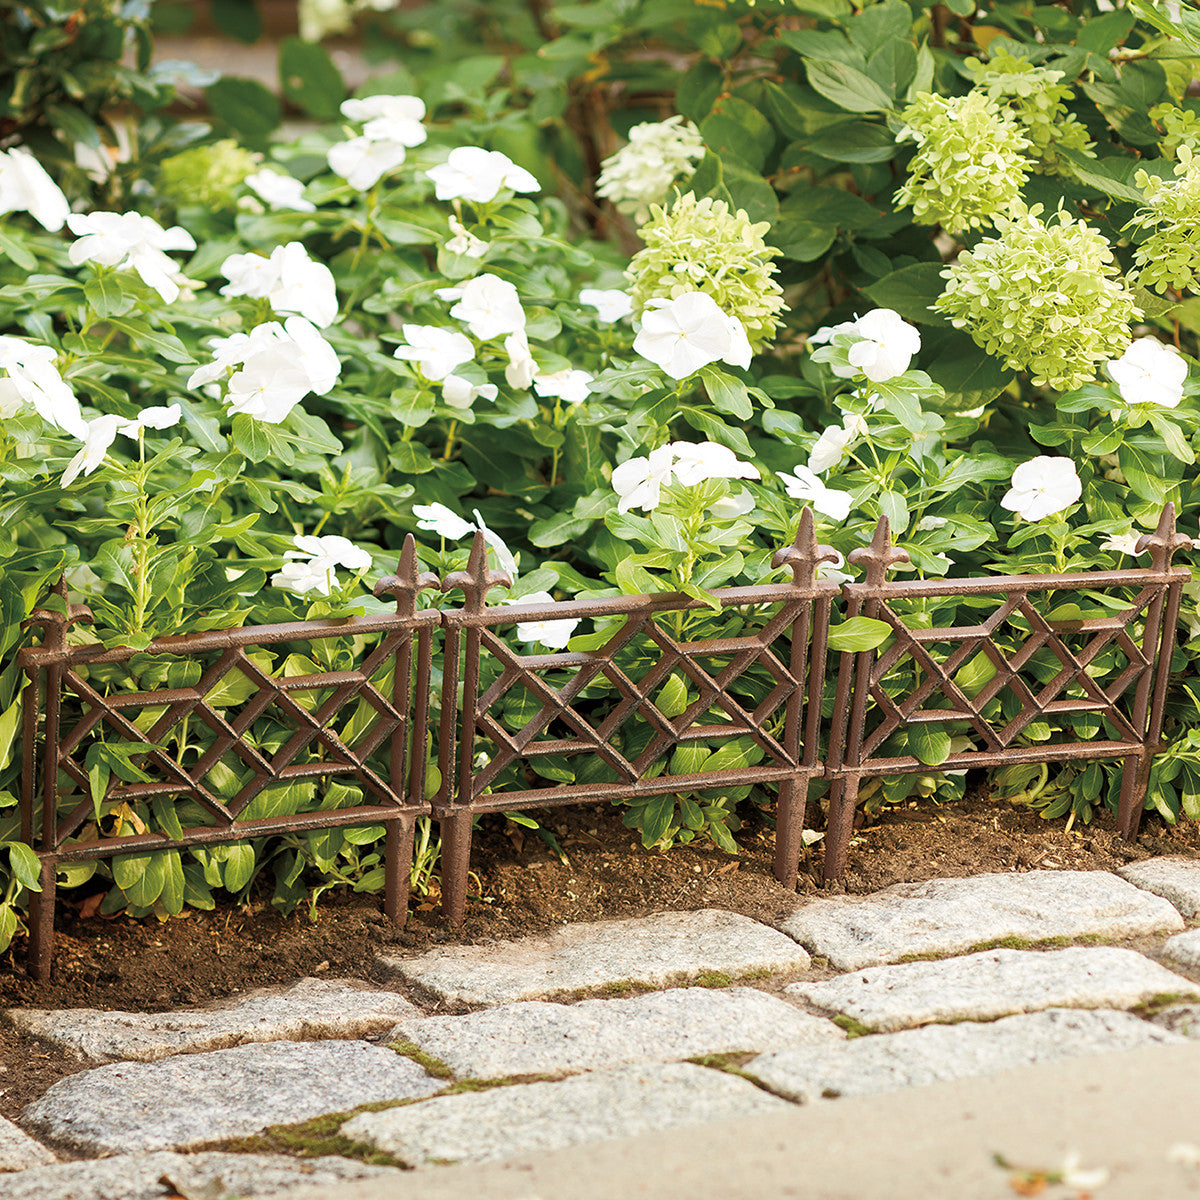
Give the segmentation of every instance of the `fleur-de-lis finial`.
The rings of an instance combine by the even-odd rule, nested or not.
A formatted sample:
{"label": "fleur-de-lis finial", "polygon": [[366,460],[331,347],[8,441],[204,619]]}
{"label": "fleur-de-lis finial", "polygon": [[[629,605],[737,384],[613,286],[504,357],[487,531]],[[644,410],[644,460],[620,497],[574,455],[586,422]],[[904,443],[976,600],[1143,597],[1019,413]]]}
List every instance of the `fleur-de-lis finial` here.
{"label": "fleur-de-lis finial", "polygon": [[22,622],[22,628],[38,627],[42,628],[42,644],[45,649],[60,651],[66,649],[66,636],[70,627],[77,623],[94,624],[94,615],[88,606],[81,604],[70,604],[68,598],[68,588],[64,572],[50,590],[62,599],[63,612],[40,608],[34,610],[28,619]]}
{"label": "fleur-de-lis finial", "polygon": [[812,586],[818,565],[822,562],[837,562],[840,556],[834,548],[817,543],[812,508],[806,506],[802,511],[798,532],[793,543],[776,551],[772,559],[772,568],[789,567],[793,574],[793,582],[797,585]]}
{"label": "fleur-de-lis finial", "polygon": [[411,533],[405,538],[395,575],[382,577],[372,590],[375,597],[392,596],[396,599],[397,615],[412,616],[416,611],[418,593],[425,589],[441,589],[441,580],[435,573],[418,570],[415,539]]}
{"label": "fleur-de-lis finial", "polygon": [[466,570],[451,572],[441,583],[442,591],[461,590],[465,597],[464,610],[479,613],[484,608],[487,592],[493,588],[512,585],[512,576],[506,571],[491,569],[487,566],[487,547],[483,532],[479,530],[474,536]]}
{"label": "fleur-de-lis finial", "polygon": [[890,533],[890,523],[886,515],[880,515],[870,545],[852,550],[848,557],[850,563],[865,566],[865,576],[862,582],[869,587],[879,587],[886,582],[887,571],[897,564],[909,562],[910,558],[907,552],[892,545]]}
{"label": "fleur-de-lis finial", "polygon": [[1170,569],[1173,555],[1178,550],[1192,547],[1193,543],[1192,539],[1186,535],[1177,532],[1175,508],[1173,502],[1168,502],[1162,510],[1156,530],[1152,533],[1141,536],[1135,546],[1135,554],[1141,554],[1148,550],[1151,552],[1151,568],[1156,571],[1165,572]]}

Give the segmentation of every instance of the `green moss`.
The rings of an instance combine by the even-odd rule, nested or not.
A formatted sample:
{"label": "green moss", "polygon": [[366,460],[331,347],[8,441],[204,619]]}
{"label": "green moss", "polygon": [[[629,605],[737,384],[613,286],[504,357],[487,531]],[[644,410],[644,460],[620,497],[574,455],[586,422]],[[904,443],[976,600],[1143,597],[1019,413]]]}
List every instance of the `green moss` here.
{"label": "green moss", "polygon": [[831,1019],[834,1024],[846,1031],[849,1039],[867,1036],[875,1032],[873,1029],[847,1014],[838,1014]]}
{"label": "green moss", "polygon": [[1135,1014],[1142,1017],[1149,1017],[1177,1004],[1196,1002],[1196,993],[1191,993],[1161,993],[1134,1007],[1131,1011]]}
{"label": "green moss", "polygon": [[732,985],[733,979],[729,974],[719,971],[706,971],[697,976],[694,982],[696,986],[708,988],[724,988]]}
{"label": "green moss", "polygon": [[1105,945],[1113,943],[1113,939],[1097,934],[1082,934],[1074,937],[1056,936],[1040,939],[1027,939],[1014,936],[1007,936],[974,944],[961,951],[915,953],[902,956],[894,961],[898,963],[921,961],[935,961],[1002,948],[1017,950],[1045,950],[1080,945]]}
{"label": "green moss", "polygon": [[737,1074],[745,1074],[739,1069],[756,1056],[756,1052],[728,1052],[700,1055],[685,1060],[696,1065]]}
{"label": "green moss", "polygon": [[459,1080],[438,1095],[451,1095],[472,1092],[480,1092],[529,1083],[557,1080],[557,1076],[545,1074],[533,1074],[491,1079],[477,1079],[471,1078]]}
{"label": "green moss", "polygon": [[450,1079],[454,1076],[451,1068],[443,1061],[424,1051],[415,1043],[405,1040],[398,1040],[388,1044],[388,1048],[401,1055],[409,1058],[425,1069],[428,1074],[439,1079]]}
{"label": "green moss", "polygon": [[349,1111],[328,1114],[295,1124],[270,1126],[259,1135],[213,1143],[204,1148],[244,1153],[280,1153],[300,1158],[333,1156],[340,1156],[369,1164],[410,1169],[408,1164],[374,1147],[345,1137],[340,1131],[343,1124],[360,1113],[383,1111],[417,1101],[370,1102]]}
{"label": "green moss", "polygon": [[606,983],[600,990],[604,995],[612,997],[621,997],[642,994],[656,990],[655,986],[641,981],[626,979]]}

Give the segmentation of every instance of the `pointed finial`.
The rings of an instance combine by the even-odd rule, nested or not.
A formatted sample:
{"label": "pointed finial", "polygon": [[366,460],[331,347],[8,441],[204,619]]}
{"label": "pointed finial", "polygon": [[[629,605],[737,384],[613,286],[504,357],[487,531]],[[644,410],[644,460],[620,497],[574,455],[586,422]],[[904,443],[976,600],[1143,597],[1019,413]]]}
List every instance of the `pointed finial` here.
{"label": "pointed finial", "polygon": [[1154,571],[1165,572],[1170,569],[1172,557],[1177,550],[1193,547],[1193,540],[1186,535],[1177,532],[1174,502],[1168,502],[1162,510],[1156,530],[1152,533],[1141,536],[1135,546],[1135,554],[1141,554],[1147,551],[1151,551],[1151,566]]}
{"label": "pointed finial", "polygon": [[94,615],[86,604],[69,604],[67,582],[64,572],[52,588],[52,593],[60,597],[63,605],[63,612],[39,608],[34,610],[28,619],[21,623],[23,629],[37,626],[42,629],[42,644],[45,649],[62,650],[66,648],[66,635],[71,626],[78,623],[94,624]]}
{"label": "pointed finial", "polygon": [[461,590],[465,597],[464,609],[477,613],[484,609],[487,591],[500,586],[512,586],[512,577],[508,572],[487,568],[487,547],[483,532],[478,530],[474,536],[466,570],[450,573],[441,583],[442,591]]}
{"label": "pointed finial", "polygon": [[372,590],[375,597],[395,596],[398,616],[411,616],[415,614],[418,594],[423,589],[441,589],[441,580],[435,573],[418,570],[415,538],[409,533],[405,539],[395,575],[381,578]]}
{"label": "pointed finial", "polygon": [[906,551],[893,546],[890,534],[890,523],[886,515],[881,515],[878,521],[870,545],[852,550],[848,557],[849,562],[856,565],[862,564],[865,568],[865,576],[863,582],[870,587],[877,587],[885,584],[887,571],[896,564],[911,561]]}
{"label": "pointed finial", "polygon": [[797,535],[793,543],[776,551],[771,564],[773,568],[788,566],[793,574],[793,583],[808,586],[813,583],[818,565],[822,562],[838,563],[840,556],[834,548],[817,543],[812,509],[806,506],[802,511]]}

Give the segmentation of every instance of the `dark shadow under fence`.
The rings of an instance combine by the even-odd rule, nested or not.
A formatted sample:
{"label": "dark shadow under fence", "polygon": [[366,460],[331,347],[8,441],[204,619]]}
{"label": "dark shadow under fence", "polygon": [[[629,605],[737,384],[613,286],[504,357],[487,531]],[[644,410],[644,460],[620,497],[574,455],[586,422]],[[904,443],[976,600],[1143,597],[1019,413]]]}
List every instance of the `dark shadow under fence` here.
{"label": "dark shadow under fence", "polygon": [[[1191,574],[1170,560],[1185,545],[1169,504],[1138,550],[1151,554],[1150,566],[1114,571],[889,582],[888,569],[907,560],[881,518],[871,544],[849,555],[864,571],[863,581],[840,586],[818,577],[818,565],[836,556],[816,542],[811,511],[804,510],[795,542],[775,555],[772,566],[790,568],[791,581],[718,590],[719,612],[678,593],[489,607],[486,593],[509,578],[488,568],[482,535],[476,535],[467,568],[442,579],[418,571],[414,542],[407,538],[396,575],[379,581],[375,595],[395,598],[396,613],[334,621],[310,621],[158,638],[143,650],[67,644],[69,627],[92,619],[84,607],[34,613],[43,641],[20,652],[25,674],[21,795],[22,836],[39,853],[42,888],[30,896],[30,969],[47,977],[53,950],[56,875],[59,863],[148,857],[158,886],[186,896],[188,871],[179,853],[270,836],[371,827],[381,841],[386,914],[399,925],[406,915],[415,819],[430,815],[442,829],[442,911],[453,924],[464,915],[473,818],[477,813],[771,787],[777,792],[775,877],[794,887],[811,784],[823,778],[830,788],[824,871],[827,882],[843,875],[860,783],[869,777],[1009,764],[1121,758],[1124,766],[1117,827],[1128,838],[1137,828],[1162,730],[1164,703],[1182,589]],[[846,619],[864,615],[892,627],[880,649],[828,655],[828,634],[837,601]],[[504,637],[514,625],[555,621],[591,623],[569,650],[525,654]],[[1071,713],[1089,736],[1034,739],[1039,722]],[[465,595],[458,609],[418,608],[420,592],[437,588]]]}

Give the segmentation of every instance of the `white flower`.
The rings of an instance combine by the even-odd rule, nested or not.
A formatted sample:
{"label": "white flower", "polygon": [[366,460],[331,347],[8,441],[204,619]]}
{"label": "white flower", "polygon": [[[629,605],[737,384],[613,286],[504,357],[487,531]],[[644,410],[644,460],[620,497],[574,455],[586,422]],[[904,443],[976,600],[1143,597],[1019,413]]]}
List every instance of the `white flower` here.
{"label": "white flower", "polygon": [[557,397],[569,403],[579,403],[587,399],[589,392],[589,386],[594,377],[590,372],[567,368],[556,372],[537,375],[533,383],[533,388],[537,395],[544,398]]}
{"label": "white flower", "polygon": [[147,428],[161,430],[173,427],[181,421],[182,411],[180,403],[174,403],[168,406],[152,406],[140,410],[135,419],[118,431],[127,436],[136,437],[141,430]]}
{"label": "white flower", "polygon": [[1080,1168],[1081,1156],[1077,1153],[1072,1152],[1065,1157],[1061,1170],[1061,1181],[1065,1186],[1088,1192],[1103,1186],[1109,1179],[1110,1172],[1103,1167],[1086,1170]]}
{"label": "white flower", "polygon": [[329,326],[337,318],[338,305],[335,280],[328,267],[312,259],[303,244],[294,241],[273,250],[268,259],[256,254],[232,254],[222,263],[221,271],[230,282],[220,290],[223,295],[266,298],[276,313],[296,313],[319,327]]}
{"label": "white flower", "polygon": [[382,178],[403,164],[407,155],[405,145],[389,140],[372,140],[364,135],[333,145],[327,152],[327,161],[330,169],[343,178],[357,191],[367,191]]}
{"label": "white flower", "polygon": [[461,287],[440,289],[437,294],[442,299],[459,301],[450,311],[451,316],[467,325],[471,333],[482,341],[524,330],[526,319],[516,287],[511,283],[489,273],[484,273],[472,279]]}
{"label": "white flower", "polygon": [[284,321],[285,335],[299,354],[299,363],[308,379],[308,390],[317,395],[327,394],[334,386],[340,376],[341,364],[336,351],[317,329],[305,317],[293,316]]}
{"label": "white flower", "polygon": [[1136,554],[1136,546],[1142,535],[1134,530],[1124,534],[1112,534],[1101,544],[1100,549],[1128,555]]}
{"label": "white flower", "polygon": [[192,236],[179,226],[164,229],[153,219],[134,212],[124,213],[96,212],[89,214],[72,214],[65,219],[68,227],[78,238],[69,248],[69,259],[74,266],[89,262],[119,269],[134,269],[146,285],[155,289],[166,303],[173,303],[180,294],[177,264],[165,254],[166,250],[196,250],[196,244]]}
{"label": "white flower", "polygon": [[444,328],[411,324],[403,324],[402,332],[407,344],[398,346],[392,355],[399,359],[417,362],[424,377],[432,381],[443,380],[453,372],[456,367],[473,360],[476,351],[473,343],[461,332]]}
{"label": "white flower", "polygon": [[845,558],[840,552],[833,550],[837,558],[832,562],[822,562],[817,565],[814,576],[819,579],[829,580],[839,584],[853,581],[854,576],[842,569],[845,565]]}
{"label": "white flower", "polygon": [[719,519],[732,520],[747,514],[755,507],[755,499],[749,491],[743,489],[737,493],[718,499],[709,506],[709,510],[713,517]]}
{"label": "white flower", "polygon": [[[541,620],[516,623],[516,633],[519,640],[531,643],[538,643],[550,649],[565,649],[575,629],[579,623],[579,619],[565,619],[561,620]],[[544,591],[537,591],[517,598],[504,600],[505,605],[553,604],[553,595]]]}
{"label": "white flower", "polygon": [[405,147],[413,147],[423,144],[428,134],[422,122],[426,114],[426,105],[420,98],[409,95],[376,95],[363,98],[352,98],[343,102],[340,108],[341,113],[350,120],[365,122],[362,135],[373,142],[390,142]]}
{"label": "white flower", "polygon": [[304,185],[300,180],[269,168],[264,168],[246,177],[245,182],[259,197],[274,210],[315,211],[316,205],[303,197]]}
{"label": "white flower", "polygon": [[88,422],[82,449],[72,458],[62,476],[61,486],[67,488],[82,474],[89,475],[99,468],[122,427],[127,423],[125,418],[112,414],[98,417]]}
{"label": "white flower", "polygon": [[529,388],[537,373],[537,364],[531,353],[526,333],[523,328],[507,336],[504,343],[505,351],[509,357],[509,362],[505,370],[505,379],[509,386],[515,389]]}
{"label": "white flower", "polygon": [[24,403],[31,405],[46,422],[79,438],[87,437],[88,427],[82,416],[77,399],[55,366],[56,354],[53,348],[8,335],[0,335],[0,368],[8,372],[7,379],[0,380],[0,415],[12,417]]}
{"label": "white flower", "polygon": [[783,482],[787,496],[811,503],[816,511],[836,521],[845,520],[851,510],[853,499],[851,493],[828,488],[818,476],[806,466],[798,465],[792,474],[780,471],[779,478]]}
{"label": "white flower", "polygon": [[284,563],[280,571],[272,575],[270,581],[273,586],[288,589],[299,595],[305,595],[313,591],[328,597],[337,574],[321,560],[315,560],[291,561]]}
{"label": "white flower", "polygon": [[476,527],[441,504],[436,502],[429,505],[413,505],[413,513],[418,517],[417,528],[426,531],[435,533],[439,536],[451,540],[458,540],[475,532]]}
{"label": "white flower", "polygon": [[22,147],[15,147],[0,154],[0,215],[16,211],[27,212],[48,231],[55,232],[61,229],[70,212],[70,206],[65,196],[33,155]]}
{"label": "white flower", "polygon": [[319,42],[327,35],[346,31],[352,27],[353,14],[354,10],[350,0],[299,0],[299,25],[300,35],[306,42]]}
{"label": "white flower", "polygon": [[517,560],[499,535],[486,526],[477,508],[473,513],[476,519],[476,526],[483,534],[486,544],[492,549],[496,556],[497,563],[502,570],[506,571],[515,579],[518,572]]}
{"label": "white flower", "polygon": [[538,181],[531,173],[515,164],[503,153],[465,145],[451,151],[446,161],[426,171],[427,177],[434,182],[436,195],[439,200],[465,199],[475,203],[487,203],[494,199],[502,188],[524,193],[538,191]]}
{"label": "white flower", "polygon": [[228,256],[221,264],[221,273],[229,282],[220,289],[222,295],[245,296],[257,299],[266,298],[278,280],[278,271],[275,263],[269,258],[257,253],[241,253]]}
{"label": "white flower", "polygon": [[1164,344],[1151,335],[1134,340],[1121,357],[1106,364],[1107,371],[1117,385],[1121,397],[1128,404],[1148,403],[1170,408],[1176,408],[1183,398],[1183,385],[1188,375],[1188,365],[1177,350]]}
{"label": "white flower", "polygon": [[1011,478],[1011,488],[1001,500],[1001,506],[1028,521],[1038,521],[1062,510],[1079,500],[1082,493],[1082,484],[1077,474],[1074,462],[1070,458],[1041,455],[1016,467]]}
{"label": "white flower", "polygon": [[372,563],[372,556],[345,537],[338,535],[296,535],[293,540],[297,550],[286,552],[285,558],[299,558],[326,559],[334,565],[357,571],[369,569]]}
{"label": "white flower", "polygon": [[823,431],[811,449],[808,462],[808,469],[815,473],[823,473],[840,462],[848,446],[860,436],[867,432],[867,422],[860,416],[853,414],[845,414],[842,426],[832,426]]}
{"label": "white flower", "polygon": [[604,161],[596,193],[611,201],[620,212],[631,214],[639,225],[649,217],[650,206],[665,201],[674,182],[681,177],[691,177],[696,163],[705,153],[703,138],[696,128],[677,115],[660,122],[647,122],[632,127],[629,133],[629,143]]}
{"label": "white flower", "polygon": [[599,319],[605,323],[614,323],[630,315],[633,311],[632,298],[625,292],[620,290],[590,289],[582,289],[578,298],[581,304],[595,308]]}
{"label": "white flower", "polygon": [[661,499],[661,488],[671,482],[674,452],[669,444],[652,451],[649,455],[632,458],[617,466],[612,473],[612,486],[620,498],[617,512],[624,513],[634,506],[648,512],[658,507]]}
{"label": "white flower", "polygon": [[445,249],[450,253],[461,255],[475,259],[482,258],[488,250],[489,243],[471,233],[457,217],[451,215],[449,219],[450,232],[455,236],[445,243]]}
{"label": "white flower", "polygon": [[841,324],[830,331],[830,335],[850,333],[861,339],[848,348],[849,367],[834,365],[830,368],[838,377],[849,378],[860,372],[873,382],[884,382],[906,371],[921,345],[920,335],[917,330],[902,319],[898,313],[889,309],[875,309],[854,322]]}
{"label": "white flower", "polygon": [[926,531],[930,531],[945,527],[949,522],[947,518],[932,516],[927,516],[918,521],[914,528],[914,532]]}
{"label": "white flower", "polygon": [[760,472],[753,466],[738,460],[734,452],[727,447],[710,441],[698,444],[681,441],[670,443],[669,448],[676,459],[672,469],[676,479],[682,486],[691,486],[709,479],[724,479],[739,478],[760,479]]}
{"label": "white flower", "polygon": [[671,300],[655,301],[643,312],[641,328],[633,344],[634,350],[677,380],[683,379],[708,364],[718,360],[744,367],[750,366],[751,350],[744,328],[736,318],[728,316],[706,292],[687,292]]}
{"label": "white flower", "polygon": [[475,399],[481,395],[489,401],[494,401],[498,394],[498,387],[490,383],[476,384],[460,375],[448,374],[442,382],[442,399],[450,407],[461,409],[468,409]]}

